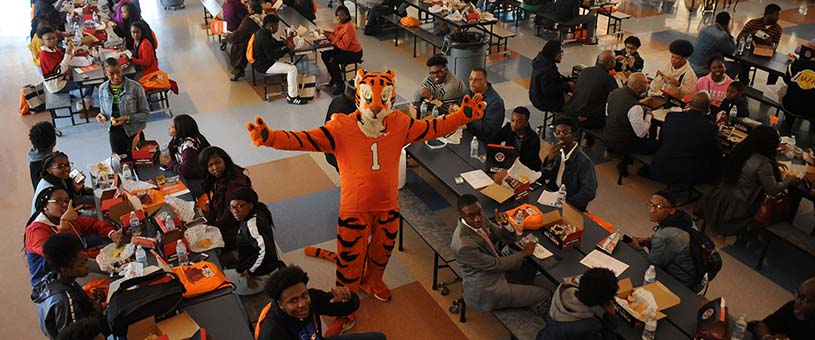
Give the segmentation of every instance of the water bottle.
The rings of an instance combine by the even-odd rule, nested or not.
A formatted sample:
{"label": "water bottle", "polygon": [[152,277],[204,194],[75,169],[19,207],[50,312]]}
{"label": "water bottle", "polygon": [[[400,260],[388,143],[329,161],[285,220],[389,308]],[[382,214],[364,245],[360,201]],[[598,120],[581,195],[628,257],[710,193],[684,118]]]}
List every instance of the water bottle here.
{"label": "water bottle", "polygon": [[742,37],[738,39],[737,49],[736,54],[738,55],[742,55],[744,54],[745,46],[745,39],[746,38]]}
{"label": "water bottle", "polygon": [[99,24],[99,18],[97,13],[95,12],[93,12],[92,19],[95,26],[98,26]]}
{"label": "water bottle", "polygon": [[473,137],[470,146],[470,157],[476,159],[478,158],[479,154],[479,144],[477,139],[474,135]]}
{"label": "water bottle", "polygon": [[558,192],[558,196],[557,207],[559,207],[559,208],[563,206],[563,202],[567,201],[566,200],[567,193],[565,184],[561,184],[561,185]]}
{"label": "water bottle", "polygon": [[181,239],[177,240],[176,249],[176,253],[178,260],[178,265],[186,265],[188,261],[187,252],[186,247]]}
{"label": "water bottle", "polygon": [[648,269],[646,270],[644,278],[644,284],[648,284],[653,283],[656,281],[656,271],[654,265],[650,265]]}
{"label": "water bottle", "polygon": [[165,227],[167,231],[169,231],[175,229],[175,226],[173,218],[168,214],[166,214],[165,219]]}
{"label": "water bottle", "polygon": [[136,261],[137,262],[142,264],[146,266],[147,264],[146,252],[145,251],[142,247],[141,245],[138,245],[135,253]]}
{"label": "water bottle", "polygon": [[522,210],[518,210],[515,215],[514,217],[514,221],[517,226],[516,232],[520,231],[518,230],[523,230],[524,220],[524,216]]}
{"label": "water bottle", "polygon": [[738,113],[738,109],[736,105],[735,104],[730,108],[729,113],[729,117],[731,121],[736,118],[737,118]]}
{"label": "water bottle", "polygon": [[129,224],[130,230],[133,236],[140,236],[141,232],[140,227],[140,221],[135,212],[131,211],[129,218]]}
{"label": "water bottle", "polygon": [[437,106],[434,106],[432,110],[432,114],[434,118],[438,118],[439,116],[439,111]]}
{"label": "water bottle", "polygon": [[110,165],[111,169],[114,173],[120,171],[120,163],[121,159],[119,155],[115,153],[114,152],[111,156],[110,161]]}
{"label": "water bottle", "polygon": [[742,314],[736,322],[735,326],[732,332],[730,340],[743,340],[746,332],[747,324],[746,315]]}
{"label": "water bottle", "polygon": [[132,175],[131,170],[129,164],[124,164],[122,167],[122,176],[123,180],[132,180]]}
{"label": "water bottle", "polygon": [[67,13],[66,16],[66,21],[65,28],[69,30],[72,29],[73,25],[73,13]]}
{"label": "water bottle", "polygon": [[657,327],[657,321],[654,315],[650,314],[648,320],[645,324],[642,335],[642,340],[654,340],[655,338],[656,331]]}
{"label": "water bottle", "polygon": [[82,45],[81,44],[82,34],[82,30],[79,24],[75,22],[74,25],[74,42],[76,46]]}
{"label": "water bottle", "polygon": [[751,33],[750,35],[747,35],[745,42],[745,49],[747,50],[751,50],[752,48],[753,37]]}
{"label": "water bottle", "polygon": [[427,109],[428,111],[427,105],[428,104],[424,101],[423,100],[420,106],[420,112],[419,119],[420,119],[424,118],[427,114]]}

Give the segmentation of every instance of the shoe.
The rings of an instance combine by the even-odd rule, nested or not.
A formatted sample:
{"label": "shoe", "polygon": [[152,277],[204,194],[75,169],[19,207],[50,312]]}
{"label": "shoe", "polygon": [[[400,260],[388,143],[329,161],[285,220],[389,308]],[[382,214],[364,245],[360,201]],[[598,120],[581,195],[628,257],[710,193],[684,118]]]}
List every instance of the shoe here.
{"label": "shoe", "polygon": [[628,163],[624,160],[623,160],[619,162],[617,166],[618,172],[622,177],[627,177],[629,176],[628,169]]}
{"label": "shoe", "polygon": [[230,81],[237,81],[241,78],[245,76],[245,73],[243,72],[241,72],[237,74],[233,74],[231,78],[230,77]]}
{"label": "shoe", "polygon": [[353,314],[352,315],[340,317],[336,317],[334,321],[327,329],[323,331],[323,337],[328,338],[335,335],[340,335],[352,329],[355,325],[355,318]]}
{"label": "shoe", "polygon": [[392,297],[390,290],[383,284],[383,288],[377,291],[372,287],[364,283],[360,285],[360,289],[369,295],[373,296],[376,299],[383,302],[389,302]]}
{"label": "shoe", "polygon": [[308,103],[308,101],[300,98],[298,97],[293,98],[287,96],[287,103],[295,105],[303,105]]}
{"label": "shoe", "polygon": [[583,44],[586,45],[598,45],[598,39],[596,38],[590,38],[585,40],[584,40]]}

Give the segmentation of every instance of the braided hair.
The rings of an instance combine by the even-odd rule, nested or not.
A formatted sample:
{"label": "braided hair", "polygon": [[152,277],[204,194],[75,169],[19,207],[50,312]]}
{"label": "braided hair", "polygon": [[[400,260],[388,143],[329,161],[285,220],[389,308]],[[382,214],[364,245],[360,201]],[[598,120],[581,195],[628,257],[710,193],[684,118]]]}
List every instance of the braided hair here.
{"label": "braided hair", "polygon": [[48,203],[48,201],[53,193],[59,190],[65,191],[62,187],[53,186],[44,189],[38,194],[36,198],[34,203],[35,211],[30,217],[26,224],[26,226],[30,225],[44,210]]}

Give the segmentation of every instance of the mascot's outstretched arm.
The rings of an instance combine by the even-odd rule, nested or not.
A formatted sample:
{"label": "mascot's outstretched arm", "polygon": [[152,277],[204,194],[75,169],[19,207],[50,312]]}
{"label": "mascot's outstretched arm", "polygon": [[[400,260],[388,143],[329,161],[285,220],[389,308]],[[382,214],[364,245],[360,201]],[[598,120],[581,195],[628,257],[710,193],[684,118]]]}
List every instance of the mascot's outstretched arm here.
{"label": "mascot's outstretched arm", "polygon": [[256,146],[264,146],[282,150],[301,151],[310,151],[328,153],[333,153],[335,149],[335,141],[328,128],[324,126],[307,131],[300,131],[270,130],[263,119],[257,115],[254,123],[248,122],[246,126],[251,138]]}
{"label": "mascot's outstretched arm", "polygon": [[482,118],[486,107],[486,103],[482,101],[482,95],[477,93],[472,98],[468,95],[464,96],[459,110],[451,114],[430,120],[412,120],[408,135],[407,143],[421,142],[448,135],[453,132],[457,128],[470,122]]}

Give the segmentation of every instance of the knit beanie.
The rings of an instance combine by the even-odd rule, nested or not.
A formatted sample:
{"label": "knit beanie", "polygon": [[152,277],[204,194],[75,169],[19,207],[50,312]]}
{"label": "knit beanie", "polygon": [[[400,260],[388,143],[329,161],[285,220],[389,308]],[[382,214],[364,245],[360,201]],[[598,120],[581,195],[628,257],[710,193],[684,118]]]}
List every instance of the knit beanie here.
{"label": "knit beanie", "polygon": [[694,48],[691,42],[683,39],[679,39],[672,42],[669,47],[669,51],[674,54],[687,58],[693,54]]}
{"label": "knit beanie", "polygon": [[240,187],[231,192],[230,200],[239,200],[256,204],[258,201],[258,196],[256,192],[252,188],[248,187]]}

